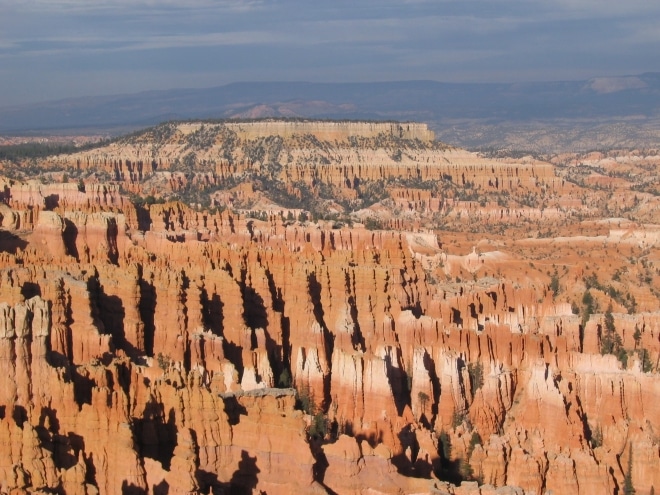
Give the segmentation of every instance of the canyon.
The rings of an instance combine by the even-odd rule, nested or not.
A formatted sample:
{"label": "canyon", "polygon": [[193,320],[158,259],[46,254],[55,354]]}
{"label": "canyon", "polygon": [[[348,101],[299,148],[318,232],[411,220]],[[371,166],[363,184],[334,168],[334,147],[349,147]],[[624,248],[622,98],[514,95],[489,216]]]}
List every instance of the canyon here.
{"label": "canyon", "polygon": [[0,462],[0,493],[145,494],[258,493],[501,495],[623,493],[652,494],[660,484],[660,205],[658,149],[643,149],[512,157],[504,153],[479,154],[440,143],[425,124],[263,120],[232,122],[171,122],[72,153],[2,163],[0,222]]}

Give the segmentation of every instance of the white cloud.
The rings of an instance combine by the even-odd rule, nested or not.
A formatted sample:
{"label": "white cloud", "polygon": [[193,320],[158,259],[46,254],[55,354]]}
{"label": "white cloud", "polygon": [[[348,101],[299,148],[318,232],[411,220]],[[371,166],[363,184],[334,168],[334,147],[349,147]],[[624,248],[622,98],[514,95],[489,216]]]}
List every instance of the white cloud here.
{"label": "white cloud", "polygon": [[69,13],[73,11],[86,12],[113,10],[129,11],[147,9],[158,10],[175,8],[183,10],[204,8],[209,9],[243,11],[253,10],[265,5],[264,0],[188,0],[184,3],[177,0],[0,0],[0,7],[11,8],[16,11],[29,12],[44,12]]}
{"label": "white cloud", "polygon": [[660,3],[649,0],[474,0],[327,0],[323,2],[304,0],[31,0],[0,0],[0,68],[4,91],[22,91],[31,80],[60,81],[61,88],[75,87],[78,94],[97,92],[96,87],[111,88],[115,84],[127,91],[149,87],[149,74],[173,87],[190,78],[190,73],[204,74],[209,86],[216,76],[218,81],[295,79],[320,80],[378,80],[408,79],[469,80],[570,79],[622,73],[633,66],[657,71]]}
{"label": "white cloud", "polygon": [[591,18],[595,19],[604,18],[622,18],[634,16],[659,15],[660,11],[660,2],[656,2],[652,0],[563,0],[533,0],[538,4],[544,6],[550,10],[570,18]]}
{"label": "white cloud", "polygon": [[[44,38],[39,40],[39,47],[23,48],[4,55],[0,54],[0,58],[11,56],[16,57],[53,55],[71,53],[110,53],[179,48],[190,48],[224,46],[288,43],[296,43],[301,40],[292,34],[257,31],[238,31],[234,32],[198,34],[187,34],[163,36],[157,35],[140,38],[123,38],[120,42],[112,37],[90,36],[71,36]],[[5,43],[8,48],[15,48],[17,44]],[[4,46],[0,41],[0,49]]]}

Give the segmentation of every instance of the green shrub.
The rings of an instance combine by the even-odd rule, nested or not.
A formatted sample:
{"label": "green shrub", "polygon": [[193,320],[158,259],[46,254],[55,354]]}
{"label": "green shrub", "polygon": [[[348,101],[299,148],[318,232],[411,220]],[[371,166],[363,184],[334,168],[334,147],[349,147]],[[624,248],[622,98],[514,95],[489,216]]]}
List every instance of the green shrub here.
{"label": "green shrub", "polygon": [[558,274],[556,270],[555,271],[553,275],[552,275],[549,288],[553,294],[553,297],[555,297],[559,294],[560,290],[560,286]]}
{"label": "green shrub", "polygon": [[329,428],[328,420],[327,416],[320,412],[313,416],[312,422],[307,432],[310,438],[317,439],[321,439],[325,438]]}
{"label": "green shrub", "polygon": [[281,373],[278,380],[278,386],[281,388],[287,388],[291,387],[292,381],[292,379],[290,371],[286,367]]}
{"label": "green shrub", "polygon": [[156,357],[158,365],[163,371],[167,371],[171,365],[172,361],[170,357],[165,355],[161,353],[158,353]]}
{"label": "green shrub", "polygon": [[456,428],[464,423],[466,419],[466,415],[464,411],[456,411],[453,413],[452,420],[452,428]]}
{"label": "green shrub", "polygon": [[651,361],[649,353],[647,349],[639,349],[638,353],[641,363],[643,372],[646,373],[653,371],[653,364]]}
{"label": "green shrub", "polygon": [[366,229],[369,230],[380,230],[383,228],[382,223],[380,220],[372,217],[368,217],[367,219],[366,217],[364,224]]}
{"label": "green shrub", "polygon": [[603,440],[602,429],[598,426],[597,426],[592,433],[591,436],[590,440],[592,449],[595,449],[602,446],[603,444]]}
{"label": "green shrub", "polygon": [[468,455],[470,456],[476,446],[477,445],[481,445],[482,443],[482,439],[478,432],[474,431],[470,439],[468,451]]}
{"label": "green shrub", "polygon": [[421,391],[418,394],[418,398],[421,406],[424,411],[428,402],[430,398],[425,392]]}
{"label": "green shrub", "polygon": [[306,414],[311,415],[315,413],[315,406],[313,398],[311,393],[308,387],[304,386],[299,390],[297,392],[297,396],[296,407],[301,410]]}
{"label": "green shrub", "polygon": [[451,457],[451,453],[452,449],[451,442],[449,435],[443,430],[440,434],[439,438],[440,442],[441,454],[445,461],[449,461]]}
{"label": "green shrub", "polygon": [[459,473],[462,479],[467,480],[471,479],[473,476],[473,469],[468,460],[469,459],[461,459],[459,469]]}
{"label": "green shrub", "polygon": [[483,367],[482,362],[478,361],[475,363],[468,363],[468,372],[470,379],[473,394],[482,387],[484,382],[483,375]]}

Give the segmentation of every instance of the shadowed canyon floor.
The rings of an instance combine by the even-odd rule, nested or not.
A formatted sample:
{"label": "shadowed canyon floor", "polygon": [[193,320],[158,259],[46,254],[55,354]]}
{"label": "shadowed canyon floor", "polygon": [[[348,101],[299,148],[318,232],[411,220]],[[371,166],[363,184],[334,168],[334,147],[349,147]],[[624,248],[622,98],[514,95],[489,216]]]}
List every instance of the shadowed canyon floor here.
{"label": "shadowed canyon floor", "polygon": [[591,494],[651,493],[660,488],[660,197],[657,183],[660,161],[657,150],[633,150],[518,158],[474,154],[437,142],[423,124],[263,121],[234,123],[170,123],[71,154],[3,162],[0,246],[0,488],[1,493],[144,494],[246,493],[433,494]]}

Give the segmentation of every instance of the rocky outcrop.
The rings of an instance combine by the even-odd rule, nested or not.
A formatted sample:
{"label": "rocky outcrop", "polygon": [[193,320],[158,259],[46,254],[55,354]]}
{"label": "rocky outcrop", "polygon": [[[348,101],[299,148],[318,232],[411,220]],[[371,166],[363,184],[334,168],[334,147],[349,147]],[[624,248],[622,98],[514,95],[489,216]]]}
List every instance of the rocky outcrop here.
{"label": "rocky outcrop", "polygon": [[[315,188],[320,182],[334,187],[340,196],[355,199],[361,184],[373,181],[387,181],[397,177],[414,184],[429,181],[449,181],[457,185],[493,192],[535,190],[539,189],[557,191],[565,188],[564,182],[556,177],[551,166],[543,162],[508,162],[498,159],[490,159],[435,142],[433,132],[424,124],[412,123],[340,122],[294,122],[260,121],[240,123],[175,123],[164,124],[133,137],[120,140],[105,147],[73,154],[47,158],[39,164],[46,169],[51,167],[103,171],[130,191],[159,196],[166,192],[219,187],[227,181],[235,182],[248,175],[260,177],[268,181],[280,181],[288,187],[291,194],[300,196],[299,184]],[[432,213],[447,208],[443,197],[426,197],[426,193],[408,195],[396,189],[391,194],[401,205],[410,208],[422,206]],[[112,194],[99,198],[107,203],[116,204]],[[493,207],[493,217],[500,215],[502,209]],[[60,193],[52,193],[51,198],[60,197]]]}
{"label": "rocky outcrop", "polygon": [[[287,122],[277,121],[263,121],[259,122],[235,123],[229,122],[225,124],[226,128],[234,132],[241,139],[251,139],[275,136],[286,138],[298,135],[311,134],[322,140],[331,141],[337,140],[342,141],[352,137],[372,138],[384,134],[403,139],[430,141],[434,139],[434,132],[429,130],[426,124],[418,123],[397,123],[357,122],[291,121]],[[193,132],[198,131],[200,127],[195,124],[189,126],[183,125],[182,132]]]}
{"label": "rocky outcrop", "polygon": [[[655,376],[643,373],[635,361],[623,370],[616,359],[582,351],[589,346],[577,319],[560,303],[538,302],[539,294],[501,282],[462,292],[433,292],[420,262],[421,240],[397,233],[321,232],[294,227],[245,235],[244,221],[234,218],[217,224],[224,242],[154,240],[137,236],[110,264],[108,256],[90,258],[85,265],[69,254],[38,270],[6,260],[0,292],[15,308],[6,305],[4,371],[11,379],[4,391],[6,438],[15,439],[16,417],[22,418],[21,448],[40,449],[33,457],[46,459],[39,478],[32,467],[10,463],[13,487],[37,478],[51,488],[79,482],[109,493],[118,490],[112,469],[126,473],[125,486],[138,490],[167,485],[173,492],[190,493],[233,484],[284,493],[292,489],[291,479],[303,490],[355,490],[387,471],[382,490],[409,490],[409,474],[456,477],[468,474],[494,486],[515,485],[530,493],[551,488],[560,493],[583,490],[580,479],[589,479],[605,493],[613,492],[625,475],[619,458],[631,444],[639,487],[655,467],[653,409],[659,393]],[[660,354],[655,338],[660,319],[647,313],[633,317],[615,316],[615,324],[629,340],[635,327],[652,360]],[[331,435],[346,435],[338,444],[326,443],[324,462],[305,437],[320,413]],[[290,383],[309,396],[311,417],[295,409],[295,397],[269,387]],[[27,424],[48,430],[51,438],[67,438],[60,455],[44,448],[44,434],[26,435]],[[350,479],[336,480],[334,469],[355,473]],[[583,332],[598,332],[596,314]],[[45,298],[19,302],[33,291]],[[334,450],[362,439],[341,455]],[[314,466],[328,462],[324,478]],[[307,466],[304,472],[290,472],[293,466]],[[43,427],[44,413],[54,426]],[[179,220],[168,229],[188,226]]]}
{"label": "rocky outcrop", "polygon": [[[0,254],[0,419],[0,476],[3,492],[114,493],[433,493],[464,494],[619,493],[626,479],[642,494],[660,488],[658,360],[660,356],[656,227],[623,220],[580,220],[562,227],[551,207],[502,211],[497,221],[494,203],[434,197],[428,190],[394,189],[396,205],[438,216],[435,231],[396,217],[406,230],[370,230],[329,220],[316,223],[272,213],[252,219],[232,211],[208,211],[179,202],[132,206],[114,188],[20,185],[15,196],[8,181],[1,213],[5,251]],[[544,191],[549,201],[580,200],[578,186],[562,184],[550,166],[528,162],[470,163],[472,155],[421,140],[399,163],[388,155],[387,143],[401,139],[378,128],[364,130],[360,148],[338,135],[335,153],[346,162],[312,166],[306,137],[285,130],[262,143],[273,154],[277,143],[292,145],[292,166],[281,173],[309,180],[305,167],[329,181],[343,181],[353,173],[375,178],[394,172],[407,178],[421,157],[430,159],[428,169],[418,168],[421,180],[447,173],[445,184],[474,180],[477,188],[508,188],[500,172],[525,191]],[[261,139],[262,128],[245,131],[219,126],[206,136],[199,124],[180,125],[155,149],[146,138],[125,149],[143,159],[153,151],[176,157],[189,141],[177,141],[178,133],[214,140],[197,151],[213,150],[234,137],[245,142]],[[504,227],[523,214],[567,235],[546,238],[514,225],[506,235],[479,235],[480,222]],[[111,154],[103,158],[136,181],[166,164],[138,168]],[[269,160],[257,156],[222,167],[267,167]],[[466,230],[449,231],[449,225],[464,225]]]}

